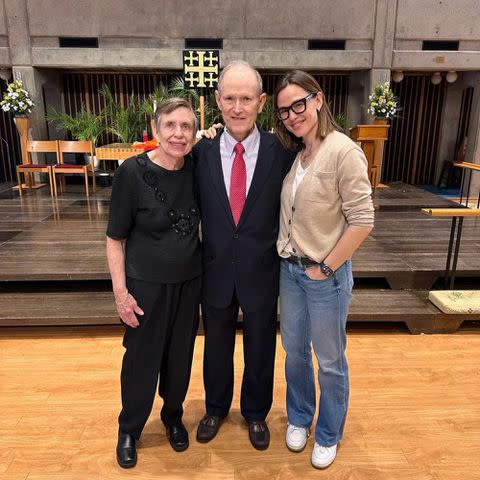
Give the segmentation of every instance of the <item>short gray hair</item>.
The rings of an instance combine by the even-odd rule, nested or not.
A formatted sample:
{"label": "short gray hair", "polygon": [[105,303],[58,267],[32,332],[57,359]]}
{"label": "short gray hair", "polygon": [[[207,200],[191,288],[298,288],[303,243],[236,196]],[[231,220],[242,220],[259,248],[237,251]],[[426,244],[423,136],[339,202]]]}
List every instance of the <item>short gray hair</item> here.
{"label": "short gray hair", "polygon": [[172,97],[161,102],[156,109],[154,113],[154,123],[157,129],[158,128],[162,114],[168,114],[174,111],[179,108],[185,108],[191,111],[192,114],[195,133],[198,129],[198,120],[194,110],[191,104],[187,99],[183,98],[176,97]]}
{"label": "short gray hair", "polygon": [[235,67],[242,66],[247,68],[254,72],[257,81],[258,87],[258,94],[260,95],[263,91],[263,83],[262,78],[259,72],[251,65],[247,62],[242,60],[235,60],[226,65],[223,69],[219,77],[217,86],[217,90],[220,94],[221,89],[221,85],[225,75],[229,70]]}

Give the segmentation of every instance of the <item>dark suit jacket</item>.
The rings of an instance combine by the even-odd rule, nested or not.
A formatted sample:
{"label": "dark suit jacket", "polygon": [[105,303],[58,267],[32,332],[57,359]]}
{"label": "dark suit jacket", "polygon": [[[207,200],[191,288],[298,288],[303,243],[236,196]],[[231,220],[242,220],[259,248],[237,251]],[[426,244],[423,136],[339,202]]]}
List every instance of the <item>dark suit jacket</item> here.
{"label": "dark suit jacket", "polygon": [[203,301],[217,308],[223,308],[231,304],[234,288],[243,311],[255,311],[271,305],[278,297],[279,269],[279,259],[276,249],[279,221],[280,195],[283,179],[289,170],[293,160],[293,154],[285,150],[275,135],[260,131],[260,142],[257,162],[242,214],[237,227],[234,223],[223,177],[220,152],[220,134],[213,140],[203,139],[193,148],[193,155],[196,161],[195,177],[202,219],[203,253]]}

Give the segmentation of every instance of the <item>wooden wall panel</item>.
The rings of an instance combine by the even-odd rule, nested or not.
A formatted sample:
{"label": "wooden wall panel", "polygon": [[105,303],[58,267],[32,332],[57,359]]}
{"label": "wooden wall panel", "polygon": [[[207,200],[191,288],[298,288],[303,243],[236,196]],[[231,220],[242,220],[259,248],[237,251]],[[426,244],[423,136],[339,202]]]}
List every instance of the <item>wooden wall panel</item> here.
{"label": "wooden wall panel", "polygon": [[468,87],[463,91],[461,109],[459,117],[459,121],[457,129],[457,134],[455,146],[455,152],[457,152],[460,147],[462,143],[464,138],[468,135],[473,98],[473,87]]}
{"label": "wooden wall panel", "polygon": [[[309,73],[313,75],[324,91],[328,102],[331,108],[333,115],[336,116],[342,113],[346,113],[348,100],[349,83],[350,73],[347,72],[321,73],[311,71]],[[273,72],[260,71],[264,84],[264,91],[271,96],[274,92],[278,82],[285,72]]]}
{"label": "wooden wall panel", "polygon": [[444,80],[438,85],[431,84],[431,75],[419,74],[405,75],[403,82],[391,84],[395,95],[399,98],[402,109],[399,113],[399,118],[394,119],[391,123],[389,139],[386,145],[382,174],[382,182],[386,183],[396,181],[400,181],[411,184],[433,184],[435,180],[435,172],[438,154],[439,139],[446,85]]}

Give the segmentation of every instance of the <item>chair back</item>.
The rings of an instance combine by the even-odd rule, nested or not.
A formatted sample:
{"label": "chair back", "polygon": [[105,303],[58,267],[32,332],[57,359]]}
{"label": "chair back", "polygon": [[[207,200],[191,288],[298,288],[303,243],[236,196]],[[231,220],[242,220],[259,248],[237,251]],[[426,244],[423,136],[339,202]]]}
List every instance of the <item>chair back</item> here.
{"label": "chair back", "polygon": [[89,141],[65,141],[59,140],[59,149],[61,156],[64,153],[85,153],[93,156],[93,142]]}
{"label": "chair back", "polygon": [[93,168],[93,141],[67,141],[59,140],[59,151],[60,163],[64,163],[63,162],[64,153],[84,153],[89,155],[89,160],[86,165],[91,164],[91,168]]}
{"label": "chair back", "polygon": [[31,163],[33,164],[32,153],[54,153],[56,154],[55,158],[55,162],[58,162],[59,157],[58,142],[57,140],[27,140],[26,145],[26,151]]}
{"label": "chair back", "polygon": [[27,152],[50,153],[58,153],[58,140],[50,140],[46,141],[40,140],[27,140]]}

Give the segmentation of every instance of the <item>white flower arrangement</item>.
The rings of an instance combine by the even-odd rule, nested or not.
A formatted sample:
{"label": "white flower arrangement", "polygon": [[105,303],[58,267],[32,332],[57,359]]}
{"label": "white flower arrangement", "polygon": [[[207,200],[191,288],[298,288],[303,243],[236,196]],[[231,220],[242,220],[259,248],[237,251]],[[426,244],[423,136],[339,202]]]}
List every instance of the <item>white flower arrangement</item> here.
{"label": "white flower arrangement", "polygon": [[15,115],[26,115],[31,113],[35,103],[30,99],[29,94],[23,87],[23,83],[21,79],[17,79],[7,85],[7,92],[4,92],[3,99],[0,103],[1,108],[5,112],[9,112]]}
{"label": "white flower arrangement", "polygon": [[382,84],[377,84],[374,88],[372,93],[369,97],[370,102],[367,111],[370,114],[378,118],[393,118],[399,109],[398,100],[394,95],[390,87],[390,82],[387,81]]}

